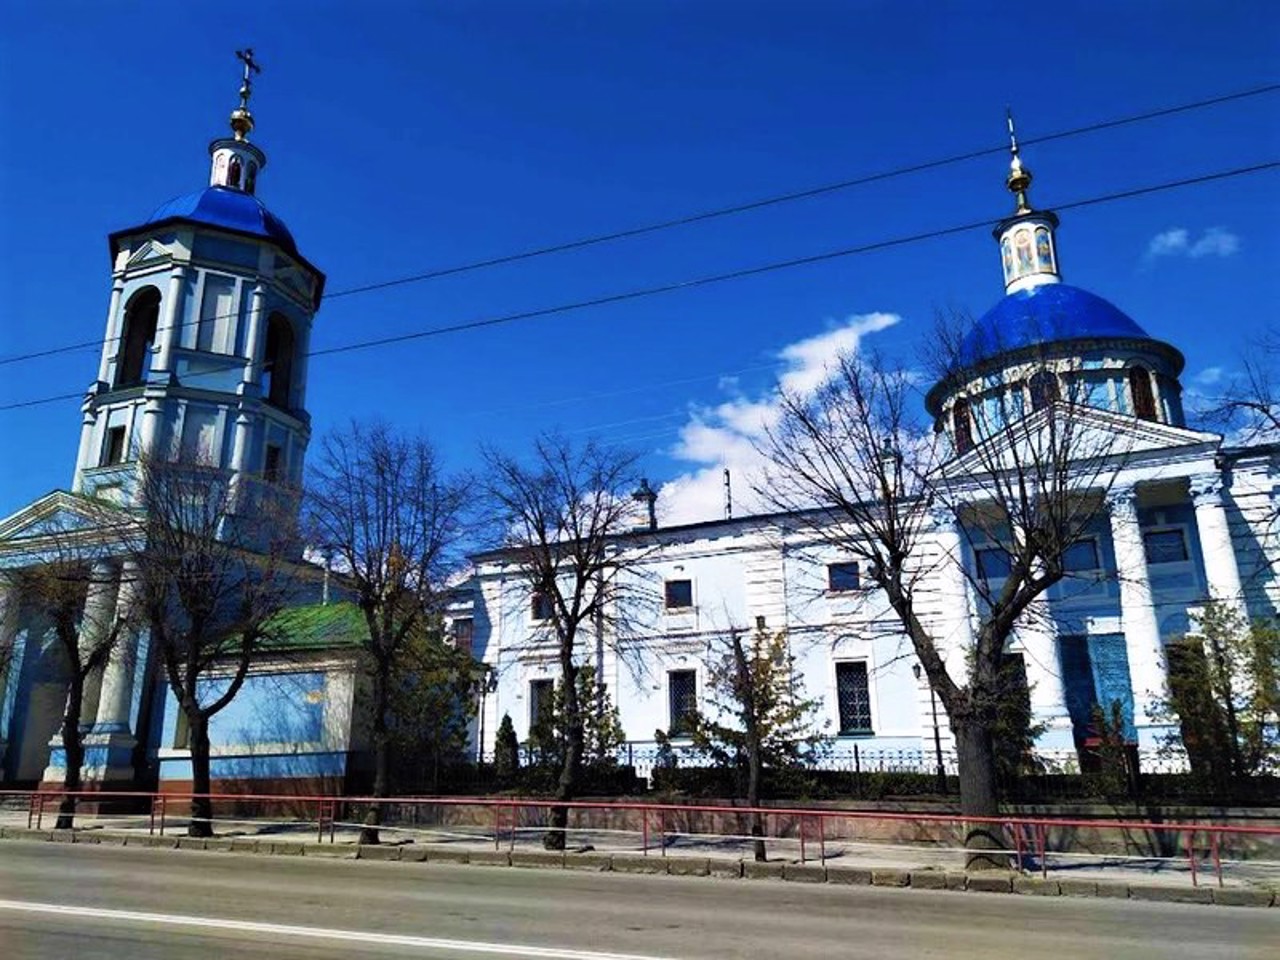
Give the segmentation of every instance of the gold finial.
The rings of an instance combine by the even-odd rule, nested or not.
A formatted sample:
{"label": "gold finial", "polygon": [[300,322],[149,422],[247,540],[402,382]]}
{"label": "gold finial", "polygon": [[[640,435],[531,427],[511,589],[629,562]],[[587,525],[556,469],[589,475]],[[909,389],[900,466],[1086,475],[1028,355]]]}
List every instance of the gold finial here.
{"label": "gold finial", "polygon": [[1024,214],[1032,212],[1027,196],[1027,191],[1032,181],[1032,175],[1030,171],[1024,168],[1020,158],[1013,116],[1011,109],[1007,107],[1006,111],[1011,155],[1010,172],[1006,180],[1006,186],[1015,196],[1017,205],[1016,214]]}
{"label": "gold finial", "polygon": [[230,126],[237,140],[246,140],[254,125],[253,118],[248,108],[248,104],[252,91],[252,74],[261,73],[261,66],[255,61],[252,47],[236,51],[236,56],[243,64],[242,84],[239,91],[240,105],[231,113]]}

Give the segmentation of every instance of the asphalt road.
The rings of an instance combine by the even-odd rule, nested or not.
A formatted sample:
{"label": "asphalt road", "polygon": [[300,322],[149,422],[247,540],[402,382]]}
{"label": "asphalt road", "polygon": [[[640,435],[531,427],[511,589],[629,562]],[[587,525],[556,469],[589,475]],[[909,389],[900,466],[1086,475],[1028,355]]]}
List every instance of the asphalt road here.
{"label": "asphalt road", "polygon": [[480,957],[548,958],[552,960],[718,960],[732,958],[968,958],[1026,960],[1027,955],[1114,958],[1271,958],[1280,954],[1280,910],[919,891],[461,866],[360,862],[40,843],[0,842],[0,956],[10,960],[84,958],[88,960],[221,957],[326,960],[355,957],[465,960]]}

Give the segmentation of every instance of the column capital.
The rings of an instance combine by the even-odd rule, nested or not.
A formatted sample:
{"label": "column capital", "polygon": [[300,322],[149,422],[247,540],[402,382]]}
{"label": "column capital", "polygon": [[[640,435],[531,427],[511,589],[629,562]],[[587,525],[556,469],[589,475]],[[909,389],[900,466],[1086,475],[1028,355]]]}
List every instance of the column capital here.
{"label": "column capital", "polygon": [[1219,473],[1215,472],[1195,475],[1189,479],[1189,494],[1194,505],[1198,508],[1204,506],[1221,506],[1224,486],[1223,476]]}
{"label": "column capital", "polygon": [[1137,483],[1115,484],[1108,490],[1105,498],[1108,510],[1113,518],[1136,521],[1137,517]]}

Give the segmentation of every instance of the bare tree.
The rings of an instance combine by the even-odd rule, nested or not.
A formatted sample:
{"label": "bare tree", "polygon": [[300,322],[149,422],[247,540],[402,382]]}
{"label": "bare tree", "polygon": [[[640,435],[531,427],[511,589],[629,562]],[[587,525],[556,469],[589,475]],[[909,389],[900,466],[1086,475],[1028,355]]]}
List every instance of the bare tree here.
{"label": "bare tree", "polygon": [[[1105,508],[1105,495],[1123,462],[1122,432],[1091,430],[1073,377],[1030,358],[1017,381],[987,404],[968,408],[974,442],[961,455],[911,413],[917,404],[911,373],[871,357],[841,357],[829,382],[812,395],[783,394],[781,417],[765,444],[771,465],[759,492],[776,508],[791,511],[815,539],[857,559],[870,582],[882,591],[948,715],[957,742],[962,813],[989,817],[998,813],[997,767],[992,735],[1007,695],[1006,648],[1017,627],[1045,614],[1040,598],[1066,575],[1065,558]],[[998,545],[1001,570],[981,570],[965,560],[964,541]],[[999,840],[974,826],[966,839],[969,849],[997,846]],[[1054,380],[1040,381],[1046,393],[1029,400],[1023,388],[1045,370]],[[945,353],[944,377],[961,368],[958,350]],[[996,865],[996,858],[972,858],[972,866]],[[978,600],[971,617],[967,598],[971,590]]]}
{"label": "bare tree", "polygon": [[[631,599],[644,591],[623,574],[643,560],[643,550],[619,550],[613,540],[634,529],[643,518],[631,493],[636,481],[636,455],[590,440],[579,447],[561,436],[545,435],[536,440],[528,462],[491,450],[486,451],[485,498],[502,552],[528,591],[536,623],[530,642],[553,642],[560,676],[563,746],[555,797],[565,802],[577,796],[584,758],[586,713],[593,705],[582,703],[578,678],[583,654],[594,640],[625,634],[625,620]],[[551,849],[564,849],[568,808],[554,808],[544,845]]]}
{"label": "bare tree", "polygon": [[145,538],[130,558],[136,570],[138,603],[187,731],[192,767],[192,812],[190,836],[212,836],[209,724],[212,718],[234,700],[257,657],[273,640],[274,622],[296,588],[298,545],[295,495],[272,484],[234,477],[226,471],[203,462],[170,462],[144,457],[139,470],[139,502],[145,526]]}
{"label": "bare tree", "polygon": [[[361,611],[368,634],[363,640],[363,662],[371,686],[370,729],[374,758],[373,797],[382,798],[390,795],[391,711],[396,671],[415,637],[433,629],[443,610],[447,577],[458,568],[467,488],[463,480],[446,477],[433,447],[423,438],[398,437],[385,423],[354,424],[328,435],[323,441],[305,500],[305,525],[310,543],[330,556],[337,567],[344,587]],[[368,809],[359,842],[377,844],[383,805],[375,803]]]}
{"label": "bare tree", "polygon": [[66,697],[61,726],[64,795],[60,802],[57,828],[72,829],[78,793],[83,787],[84,733],[88,697],[91,680],[102,670],[131,625],[130,584],[121,584],[119,566],[111,561],[112,552],[118,552],[136,530],[136,522],[129,513],[99,501],[79,497],[75,523],[55,518],[44,525],[38,537],[38,564],[0,574],[12,590],[47,616],[65,665]]}
{"label": "bare tree", "polygon": [[1280,358],[1280,329],[1272,325],[1258,338],[1252,342],[1244,356],[1242,373],[1227,380],[1221,395],[1211,398],[1202,415],[1210,426],[1235,433],[1247,441],[1258,441],[1280,437],[1280,386],[1277,382],[1277,362]]}

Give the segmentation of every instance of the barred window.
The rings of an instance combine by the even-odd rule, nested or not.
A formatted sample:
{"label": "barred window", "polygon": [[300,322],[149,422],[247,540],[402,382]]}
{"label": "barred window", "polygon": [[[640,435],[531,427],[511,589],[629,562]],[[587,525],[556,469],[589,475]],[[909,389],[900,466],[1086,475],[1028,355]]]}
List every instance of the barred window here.
{"label": "barred window", "polygon": [[455,649],[470,654],[473,648],[474,626],[474,619],[469,617],[455,619],[452,624],[452,636]]}
{"label": "barred window", "polygon": [[554,680],[543,678],[530,681],[529,689],[529,719],[530,729],[550,725],[552,718],[554,687]]}
{"label": "barred window", "polygon": [[696,670],[677,670],[668,672],[669,722],[668,734],[673,737],[686,736],[691,734],[697,713],[697,691]]}
{"label": "barred window", "polygon": [[839,719],[839,734],[843,735],[873,732],[867,668],[866,661],[848,661],[836,663],[836,678]]}
{"label": "barred window", "polygon": [[553,615],[552,600],[546,595],[536,591],[531,598],[531,618],[536,621],[544,621],[552,619]]}
{"label": "barred window", "polygon": [[1150,564],[1185,562],[1189,559],[1189,555],[1186,540],[1181,529],[1172,529],[1143,531],[1143,541],[1146,560]]}

